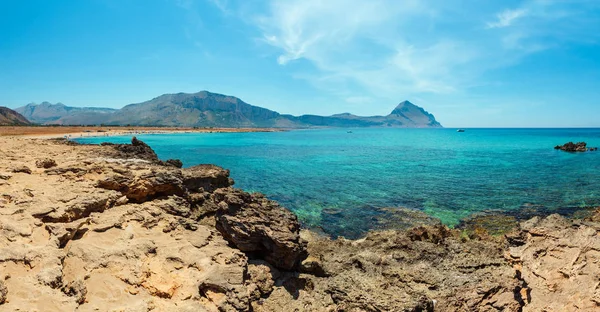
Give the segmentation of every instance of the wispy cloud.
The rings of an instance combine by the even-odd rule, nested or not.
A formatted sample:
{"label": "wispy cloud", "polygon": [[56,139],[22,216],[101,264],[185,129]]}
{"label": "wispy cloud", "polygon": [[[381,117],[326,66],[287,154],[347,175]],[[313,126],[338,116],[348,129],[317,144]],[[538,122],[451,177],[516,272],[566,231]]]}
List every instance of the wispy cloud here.
{"label": "wispy cloud", "polygon": [[[585,18],[590,7],[598,7],[598,3],[590,0],[525,0],[517,7],[507,8],[501,3],[455,0],[408,0],[404,1],[382,0],[285,0],[264,0],[254,11],[246,5],[243,13],[233,14],[255,27],[259,34],[259,42],[269,48],[267,53],[294,77],[306,80],[315,86],[339,97],[349,103],[368,105],[378,98],[396,99],[425,94],[442,94],[462,92],[473,86],[487,84],[480,78],[488,71],[517,64],[525,56],[558,46],[566,40],[595,40],[599,35],[589,35],[590,26],[596,23]],[[225,9],[235,13],[234,2],[230,2]],[[221,7],[221,0],[208,0]]]}
{"label": "wispy cloud", "polygon": [[230,14],[231,12],[229,9],[229,4],[228,0],[207,0],[210,2],[214,5],[225,14]]}
{"label": "wispy cloud", "polygon": [[512,23],[523,17],[527,15],[527,10],[523,9],[516,9],[512,10],[508,9],[496,15],[497,20],[493,22],[488,22],[487,25],[488,28],[502,28],[507,27],[512,25]]}

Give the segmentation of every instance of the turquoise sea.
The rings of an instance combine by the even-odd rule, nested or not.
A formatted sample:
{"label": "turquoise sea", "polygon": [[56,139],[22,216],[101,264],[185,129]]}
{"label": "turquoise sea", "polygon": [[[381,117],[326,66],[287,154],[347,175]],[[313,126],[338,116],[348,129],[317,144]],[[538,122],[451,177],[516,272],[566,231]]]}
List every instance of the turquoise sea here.
{"label": "turquoise sea", "polygon": [[[405,207],[423,211],[451,226],[473,213],[494,210],[504,211],[516,215],[526,208],[529,214],[533,208],[540,213],[562,212],[567,214],[590,206],[600,206],[600,151],[574,154],[554,150],[553,146],[571,141],[587,141],[589,146],[600,146],[600,129],[468,129],[462,134],[453,129],[386,129],[362,128],[357,129],[336,129],[302,130],[283,132],[243,133],[146,134],[136,136],[150,145],[162,159],[180,158],[186,167],[204,163],[211,163],[230,169],[237,186],[245,190],[261,192],[294,211],[306,226],[319,227],[329,234],[356,237],[371,227],[370,220],[385,207]],[[81,143],[98,143],[103,142],[126,143],[131,140],[131,136],[77,138]]]}

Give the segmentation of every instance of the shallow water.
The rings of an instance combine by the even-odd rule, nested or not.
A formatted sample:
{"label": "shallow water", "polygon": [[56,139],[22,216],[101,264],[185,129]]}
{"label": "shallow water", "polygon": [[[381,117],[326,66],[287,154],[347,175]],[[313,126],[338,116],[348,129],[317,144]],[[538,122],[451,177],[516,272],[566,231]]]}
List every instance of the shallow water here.
{"label": "shallow water", "polygon": [[[571,211],[600,204],[600,152],[572,154],[554,150],[553,146],[571,141],[587,141],[589,146],[600,146],[600,129],[468,129],[462,134],[453,129],[362,129],[346,129],[304,130],[284,132],[252,133],[212,133],[137,135],[155,150],[161,159],[180,158],[186,167],[202,163],[212,163],[230,169],[237,186],[245,190],[262,192],[294,211],[307,226],[318,226],[331,235],[355,236],[372,227],[373,218],[380,214],[375,208],[403,206],[423,211],[452,226],[472,213],[490,210],[501,210],[519,214],[521,207],[538,207],[546,212],[559,211]],[[81,143],[98,143],[106,141],[118,143],[130,142],[131,136],[79,138]]]}

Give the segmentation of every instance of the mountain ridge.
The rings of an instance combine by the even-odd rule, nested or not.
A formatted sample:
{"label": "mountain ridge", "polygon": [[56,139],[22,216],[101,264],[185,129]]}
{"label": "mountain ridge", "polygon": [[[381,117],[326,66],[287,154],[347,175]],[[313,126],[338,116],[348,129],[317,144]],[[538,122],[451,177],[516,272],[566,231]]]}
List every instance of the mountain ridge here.
{"label": "mountain ridge", "polygon": [[26,125],[30,125],[31,123],[23,116],[14,110],[11,109],[6,107],[0,106],[0,126],[5,126]]}
{"label": "mountain ridge", "polygon": [[29,104],[15,110],[33,122],[45,124],[78,125],[102,124],[109,125],[158,126],[215,127],[261,127],[284,128],[339,127],[442,127],[432,114],[420,107],[408,101],[403,101],[389,114],[385,116],[359,116],[348,113],[336,114],[329,116],[323,116],[308,114],[297,116],[282,114],[262,107],[249,104],[236,97],[207,91],[202,91],[195,93],[180,93],[164,94],[144,102],[129,104],[120,109],[115,109],[92,107],[70,107],[61,103],[53,104],[46,102],[39,104]]}

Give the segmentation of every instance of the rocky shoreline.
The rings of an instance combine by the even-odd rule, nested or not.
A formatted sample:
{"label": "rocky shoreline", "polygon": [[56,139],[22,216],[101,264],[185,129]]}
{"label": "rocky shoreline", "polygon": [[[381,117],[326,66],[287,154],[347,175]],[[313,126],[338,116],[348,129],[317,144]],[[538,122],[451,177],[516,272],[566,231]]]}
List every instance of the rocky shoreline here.
{"label": "rocky shoreline", "polygon": [[454,230],[439,224],[417,226],[407,230],[376,231],[359,240],[331,239],[301,228],[294,214],[260,194],[251,194],[235,188],[227,170],[213,165],[202,165],[183,169],[177,160],[161,161],[148,145],[136,140],[130,145],[77,145],[63,141],[3,137],[0,143],[0,311],[284,311],[597,311],[600,307],[600,213],[583,220],[570,220],[557,215],[520,222],[508,235],[492,236],[482,229]]}

